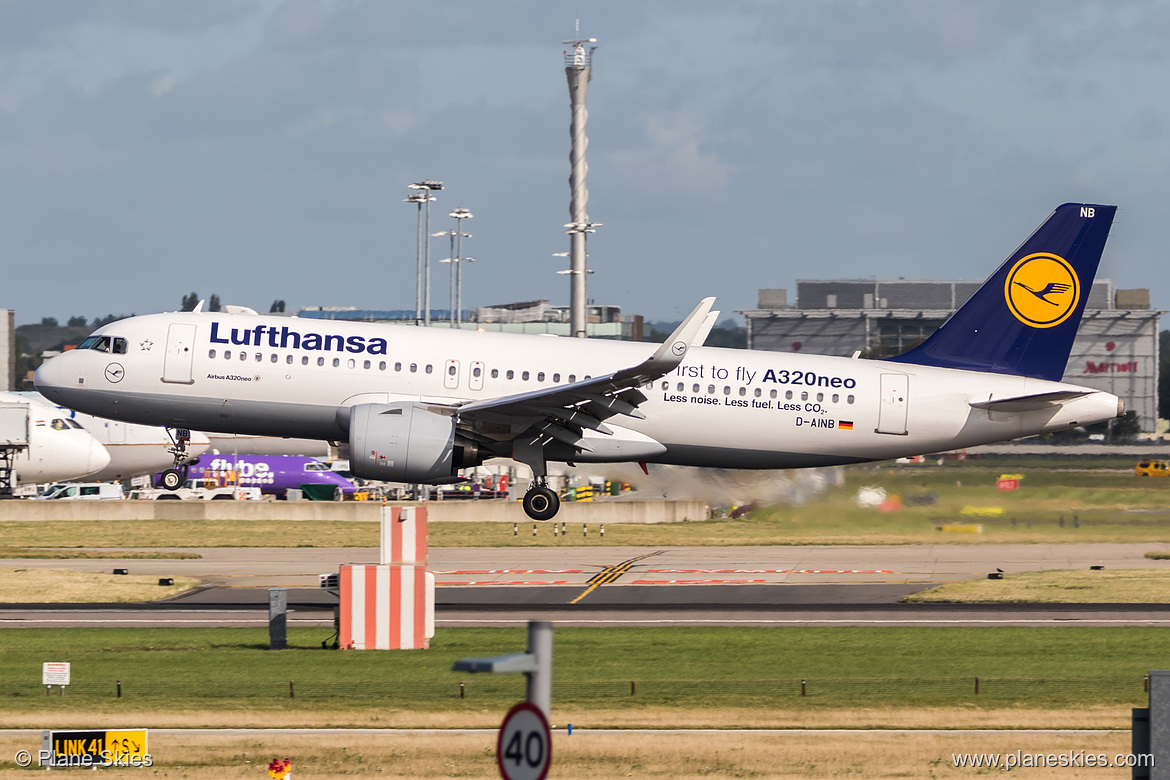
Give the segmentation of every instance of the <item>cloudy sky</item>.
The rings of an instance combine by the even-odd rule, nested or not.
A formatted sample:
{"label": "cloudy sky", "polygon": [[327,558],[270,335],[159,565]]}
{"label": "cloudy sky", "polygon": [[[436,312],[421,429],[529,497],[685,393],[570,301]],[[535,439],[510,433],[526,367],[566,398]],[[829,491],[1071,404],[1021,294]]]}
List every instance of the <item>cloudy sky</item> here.
{"label": "cloudy sky", "polygon": [[[432,211],[432,231],[450,228],[452,207],[469,207],[465,305],[546,298],[567,304],[566,261],[550,255],[567,250],[569,110],[562,54],[579,12],[582,34],[599,39],[589,100],[589,215],[603,226],[590,239],[590,298],[656,319],[681,318],[702,296],[717,295],[723,311],[755,307],[758,287],[792,287],[795,278],[984,278],[1058,203],[1075,200],[1120,205],[1101,272],[1121,287],[1149,287],[1157,307],[1170,307],[1164,228],[1170,201],[1170,109],[1165,98],[1170,65],[1170,2],[1126,0],[859,0],[780,2],[496,0],[490,3],[377,0],[0,0],[0,221],[5,275],[0,306],[17,309],[17,321],[173,310],[190,290],[264,310],[272,303],[414,309],[416,223],[406,184],[427,177],[447,183]],[[447,266],[434,267],[435,308],[447,306]],[[446,240],[434,240],[433,259],[447,256]]]}

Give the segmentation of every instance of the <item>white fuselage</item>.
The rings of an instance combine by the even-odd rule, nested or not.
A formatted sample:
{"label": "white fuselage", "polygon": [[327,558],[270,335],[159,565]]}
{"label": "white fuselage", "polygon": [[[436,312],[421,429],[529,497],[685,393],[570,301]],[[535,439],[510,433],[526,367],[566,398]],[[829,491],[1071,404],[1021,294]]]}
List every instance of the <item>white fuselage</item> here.
{"label": "white fuselage", "polygon": [[[136,317],[107,325],[94,333],[122,340],[120,353],[78,349],[48,360],[36,373],[37,388],[53,401],[96,415],[130,422],[213,431],[333,440],[344,438],[348,406],[405,401],[447,406],[537,391],[640,364],[654,348],[646,344],[220,313],[172,313]],[[654,462],[734,468],[784,468],[875,460],[967,447],[1109,420],[1120,412],[1116,396],[1083,388],[1084,395],[1022,411],[986,411],[970,403],[1066,390],[1073,386],[1017,376],[824,356],[695,347],[675,371],[641,390],[649,399],[638,407],[646,419],[620,418],[620,425],[662,443],[666,450]]]}
{"label": "white fuselage", "polygon": [[28,446],[18,452],[13,461],[13,485],[26,485],[78,479],[92,476],[106,467],[110,459],[102,444],[84,428],[69,424],[68,414],[38,397],[4,391],[0,396],[0,404],[14,404],[28,407]]}
{"label": "white fuselage", "polygon": [[[174,446],[174,442],[164,427],[143,425],[98,417],[65,407],[57,407],[60,414],[74,420],[102,444],[110,458],[107,465],[89,476],[93,480],[116,480],[157,473],[171,467],[174,458],[169,449]],[[191,457],[201,455],[210,448],[211,443],[207,435],[193,430],[186,450]],[[27,397],[41,398],[37,394],[21,394]]]}

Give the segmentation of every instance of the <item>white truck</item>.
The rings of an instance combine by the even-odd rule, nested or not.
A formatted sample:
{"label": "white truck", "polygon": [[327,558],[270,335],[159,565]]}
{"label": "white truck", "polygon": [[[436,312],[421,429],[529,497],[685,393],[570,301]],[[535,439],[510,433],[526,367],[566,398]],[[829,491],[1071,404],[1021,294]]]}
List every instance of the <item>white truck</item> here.
{"label": "white truck", "polygon": [[119,483],[59,483],[50,486],[39,495],[33,500],[120,500],[125,498],[123,486]]}

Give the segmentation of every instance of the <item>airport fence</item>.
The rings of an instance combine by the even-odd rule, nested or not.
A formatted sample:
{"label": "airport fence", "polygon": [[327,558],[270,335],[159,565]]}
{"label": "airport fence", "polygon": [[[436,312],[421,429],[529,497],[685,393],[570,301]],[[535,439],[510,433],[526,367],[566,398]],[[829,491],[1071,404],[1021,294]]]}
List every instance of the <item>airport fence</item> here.
{"label": "airport fence", "polygon": [[[779,703],[851,704],[860,702],[905,703],[956,702],[1009,704],[1066,701],[1072,703],[1141,702],[1149,685],[1144,675],[1068,678],[991,677],[961,676],[938,678],[800,678],[741,680],[649,679],[637,680],[575,680],[554,682],[554,696],[560,703],[602,704],[609,702],[687,706],[716,700],[727,706]],[[523,696],[525,680],[520,675],[456,677],[449,681],[394,681],[250,680],[246,681],[142,680],[75,681],[65,689],[8,681],[0,682],[0,701],[14,702],[42,698],[89,702],[117,699],[127,702],[248,703],[287,701],[331,702],[338,705],[405,705],[432,702],[504,703]]]}

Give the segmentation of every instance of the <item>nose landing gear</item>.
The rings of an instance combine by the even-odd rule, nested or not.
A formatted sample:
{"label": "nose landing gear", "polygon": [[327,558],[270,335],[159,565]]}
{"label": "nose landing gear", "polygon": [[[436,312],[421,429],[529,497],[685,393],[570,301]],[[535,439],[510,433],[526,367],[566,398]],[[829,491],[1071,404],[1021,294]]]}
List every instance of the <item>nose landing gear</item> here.
{"label": "nose landing gear", "polygon": [[172,491],[176,490],[186,482],[188,475],[188,466],[194,460],[187,455],[187,445],[190,441],[191,437],[189,429],[179,428],[172,434],[169,428],[168,433],[172,438],[173,446],[167,449],[174,457],[174,466],[162,473],[160,481],[162,487]]}

